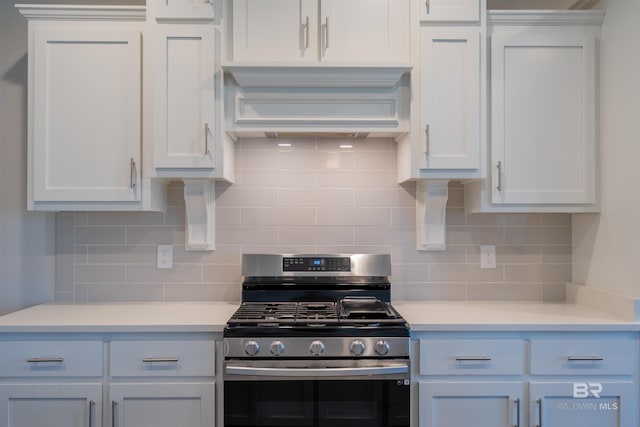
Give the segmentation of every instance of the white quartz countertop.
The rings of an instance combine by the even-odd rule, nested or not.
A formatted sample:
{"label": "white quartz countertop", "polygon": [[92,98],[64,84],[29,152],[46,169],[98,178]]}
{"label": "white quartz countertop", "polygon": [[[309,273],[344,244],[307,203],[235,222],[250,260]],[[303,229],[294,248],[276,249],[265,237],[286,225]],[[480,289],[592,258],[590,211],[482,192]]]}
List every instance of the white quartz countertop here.
{"label": "white quartz countertop", "polygon": [[408,322],[413,332],[428,331],[640,331],[640,323],[629,321],[615,315],[595,310],[581,305],[562,303],[458,302],[422,302],[394,302],[393,305]]}
{"label": "white quartz countertop", "polygon": [[218,302],[187,302],[181,303],[82,304],[45,304],[35,306],[0,317],[0,333],[17,332],[221,332],[226,322],[238,307],[238,303]]}
{"label": "white quartz countertop", "polygon": [[[0,333],[29,332],[221,332],[226,322],[238,307],[238,303],[226,302],[186,302],[182,303],[64,304],[42,304],[0,317]],[[429,331],[640,331],[640,323],[627,321],[620,317],[579,305],[559,303],[549,303],[427,302],[393,302],[394,306],[408,322],[414,332]]]}

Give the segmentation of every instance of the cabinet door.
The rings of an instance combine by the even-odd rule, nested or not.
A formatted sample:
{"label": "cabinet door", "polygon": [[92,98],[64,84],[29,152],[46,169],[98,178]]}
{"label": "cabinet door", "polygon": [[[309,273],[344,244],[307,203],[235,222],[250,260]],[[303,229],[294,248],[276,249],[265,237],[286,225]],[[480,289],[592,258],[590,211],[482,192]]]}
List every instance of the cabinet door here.
{"label": "cabinet door", "polygon": [[585,427],[619,427],[637,425],[634,415],[637,405],[633,382],[602,382],[594,380],[592,376],[590,380],[570,382],[534,382],[530,384],[530,425],[552,427],[580,426]]}
{"label": "cabinet door", "polygon": [[157,46],[156,51],[154,117],[154,155],[156,168],[215,168],[216,141],[215,88],[214,75],[216,71],[215,50],[215,28],[209,24],[159,24],[156,28]]}
{"label": "cabinet door", "polygon": [[102,385],[98,383],[93,384],[48,384],[0,384],[0,424],[4,427],[77,427],[86,426],[101,427],[102,399]]}
{"label": "cabinet door", "polygon": [[421,133],[419,155],[419,169],[479,169],[480,136],[480,34],[477,28],[421,28],[421,78],[420,82]]}
{"label": "cabinet door", "polygon": [[113,425],[120,427],[210,427],[215,424],[214,382],[210,383],[140,383],[114,384],[110,385],[111,412]]}
{"label": "cabinet door", "polygon": [[594,35],[580,28],[531,28],[526,31],[508,27],[495,29],[492,37],[491,80],[492,93],[491,100],[492,128],[491,132],[492,184],[492,202],[499,204],[592,204],[596,202],[595,131],[596,127],[595,94],[595,79],[596,63]]}
{"label": "cabinet door", "polygon": [[316,0],[234,0],[233,5],[233,61],[286,62],[317,62],[318,58],[318,16]]}
{"label": "cabinet door", "polygon": [[375,62],[408,62],[410,58],[410,0],[321,0],[320,32],[322,36],[321,41],[321,57],[323,62],[356,62],[360,61]]}
{"label": "cabinet door", "polygon": [[521,425],[521,411],[523,384],[519,382],[428,382],[419,382],[419,427],[463,427],[476,426],[509,427]]}
{"label": "cabinet door", "polygon": [[421,21],[479,21],[480,15],[480,4],[479,0],[419,0],[421,4]]}
{"label": "cabinet door", "polygon": [[34,201],[124,202],[140,200],[141,150],[141,35],[140,29],[91,26],[84,24],[67,24],[63,27],[42,27],[34,30],[33,73],[33,179],[32,188]]}

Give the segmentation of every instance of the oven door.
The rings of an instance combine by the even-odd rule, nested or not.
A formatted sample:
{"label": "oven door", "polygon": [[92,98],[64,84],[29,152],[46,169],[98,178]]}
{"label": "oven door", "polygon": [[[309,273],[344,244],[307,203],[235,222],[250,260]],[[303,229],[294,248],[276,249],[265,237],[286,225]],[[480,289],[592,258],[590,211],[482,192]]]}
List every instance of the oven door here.
{"label": "oven door", "polygon": [[275,426],[316,427],[347,427],[360,426],[383,427],[409,427],[410,401],[409,360],[312,360],[226,361],[224,377],[224,411],[225,427]]}

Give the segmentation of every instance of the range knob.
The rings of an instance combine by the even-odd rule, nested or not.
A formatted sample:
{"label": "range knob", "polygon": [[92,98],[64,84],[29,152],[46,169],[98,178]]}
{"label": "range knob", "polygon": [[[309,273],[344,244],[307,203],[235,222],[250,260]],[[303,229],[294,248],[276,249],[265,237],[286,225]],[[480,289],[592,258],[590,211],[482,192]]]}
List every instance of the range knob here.
{"label": "range knob", "polygon": [[325,349],[325,346],[323,342],[319,340],[313,340],[309,346],[309,350],[311,354],[315,356],[319,355],[323,353]]}
{"label": "range knob", "polygon": [[276,340],[271,343],[270,349],[271,353],[272,354],[278,356],[284,353],[285,348],[285,344],[281,341],[280,340]]}
{"label": "range knob", "polygon": [[260,349],[260,345],[254,340],[250,340],[246,342],[244,346],[244,350],[247,355],[252,356],[256,355],[259,351]]}
{"label": "range knob", "polygon": [[389,353],[390,349],[389,343],[383,340],[379,340],[375,343],[374,348],[375,352],[380,355],[383,356]]}
{"label": "range knob", "polygon": [[365,349],[365,344],[362,340],[357,339],[353,341],[352,341],[349,347],[350,352],[353,354],[358,356],[363,354]]}

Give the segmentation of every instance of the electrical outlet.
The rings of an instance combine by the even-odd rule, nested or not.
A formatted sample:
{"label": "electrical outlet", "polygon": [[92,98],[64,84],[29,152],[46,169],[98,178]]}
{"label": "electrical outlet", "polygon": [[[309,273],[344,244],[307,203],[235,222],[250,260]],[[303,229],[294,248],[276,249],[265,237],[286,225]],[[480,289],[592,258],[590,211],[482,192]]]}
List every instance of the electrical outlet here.
{"label": "electrical outlet", "polygon": [[158,245],[157,250],[157,269],[171,269],[173,266],[173,245]]}
{"label": "electrical outlet", "polygon": [[481,257],[480,265],[481,269],[496,269],[496,258],[495,245],[481,245],[480,249]]}

